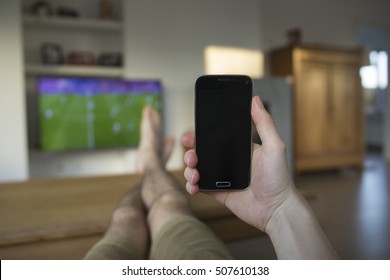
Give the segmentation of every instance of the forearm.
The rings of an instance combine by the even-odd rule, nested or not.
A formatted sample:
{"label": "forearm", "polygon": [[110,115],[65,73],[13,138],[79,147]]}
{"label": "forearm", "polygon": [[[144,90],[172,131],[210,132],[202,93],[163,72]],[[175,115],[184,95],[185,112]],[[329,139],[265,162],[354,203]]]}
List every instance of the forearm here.
{"label": "forearm", "polygon": [[274,246],[278,259],[334,259],[338,258],[337,254],[328,240],[317,221],[312,210],[306,201],[296,191],[274,214],[267,225],[266,230]]}

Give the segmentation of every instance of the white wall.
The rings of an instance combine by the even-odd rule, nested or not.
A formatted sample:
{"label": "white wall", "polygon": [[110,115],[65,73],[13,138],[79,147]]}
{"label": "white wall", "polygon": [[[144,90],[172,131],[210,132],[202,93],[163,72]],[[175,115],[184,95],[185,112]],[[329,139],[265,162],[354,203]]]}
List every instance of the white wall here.
{"label": "white wall", "polygon": [[260,1],[256,0],[200,0],[194,1],[172,0],[157,1],[153,0],[135,0],[131,1],[124,1],[125,36],[124,40],[126,55],[126,77],[160,78],[165,88],[165,127],[167,133],[176,136],[178,142],[172,159],[169,163],[169,168],[176,168],[182,166],[182,149],[180,145],[180,138],[185,131],[193,127],[193,87],[195,79],[204,72],[204,49],[209,45],[229,46],[261,50]]}
{"label": "white wall", "polygon": [[269,48],[282,45],[286,43],[286,31],[292,28],[298,27],[303,31],[303,42],[329,44],[339,46],[356,46],[358,28],[363,25],[369,25],[380,26],[386,28],[390,28],[390,19],[389,15],[390,5],[390,1],[384,0],[329,0],[325,1],[317,0],[297,0],[293,1],[279,0],[262,0],[262,14],[265,48]]}
{"label": "white wall", "polygon": [[0,181],[22,180],[27,178],[28,174],[28,167],[27,144],[26,136],[27,132],[25,114],[24,73],[24,69],[22,63],[22,45],[21,26],[19,1],[2,1],[0,11],[0,36],[1,40],[0,47],[0,142]]}

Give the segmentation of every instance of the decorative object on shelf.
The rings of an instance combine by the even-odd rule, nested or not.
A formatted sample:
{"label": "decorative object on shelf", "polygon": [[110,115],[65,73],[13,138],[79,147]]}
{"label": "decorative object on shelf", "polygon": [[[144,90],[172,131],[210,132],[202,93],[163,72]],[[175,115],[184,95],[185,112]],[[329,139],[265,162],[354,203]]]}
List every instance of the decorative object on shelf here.
{"label": "decorative object on shelf", "polygon": [[102,0],[100,1],[99,12],[99,18],[102,19],[111,20],[115,20],[118,18],[113,4],[111,0]]}
{"label": "decorative object on shelf", "polygon": [[64,57],[61,45],[54,43],[43,43],[41,46],[41,59],[43,64],[56,65],[65,63],[64,62]]}
{"label": "decorative object on shelf", "polygon": [[51,16],[53,13],[51,5],[46,1],[37,1],[33,3],[30,8],[31,13],[37,16]]}
{"label": "decorative object on shelf", "polygon": [[59,8],[58,6],[56,13],[58,17],[74,18],[78,18],[79,17],[79,13],[77,9],[72,7],[70,7],[60,6]]}
{"label": "decorative object on shelf", "polygon": [[103,53],[99,55],[97,61],[97,65],[104,66],[110,66],[119,67],[123,65],[122,54],[118,53]]}
{"label": "decorative object on shelf", "polygon": [[93,52],[89,51],[69,51],[67,55],[67,64],[76,65],[95,65],[95,56]]}
{"label": "decorative object on shelf", "polygon": [[302,30],[299,28],[292,28],[294,29],[290,29],[286,32],[289,44],[294,45],[296,45],[302,43]]}

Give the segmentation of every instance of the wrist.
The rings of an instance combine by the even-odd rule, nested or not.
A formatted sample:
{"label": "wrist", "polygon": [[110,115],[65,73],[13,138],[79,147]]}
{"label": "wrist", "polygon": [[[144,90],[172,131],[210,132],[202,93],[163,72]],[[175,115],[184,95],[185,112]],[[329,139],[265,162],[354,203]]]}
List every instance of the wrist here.
{"label": "wrist", "polygon": [[294,192],[275,210],[266,227],[266,232],[274,245],[275,251],[279,259],[337,259],[338,257],[335,251],[322,230],[310,206],[295,189]]}
{"label": "wrist", "polygon": [[290,223],[294,223],[295,220],[303,219],[302,215],[305,216],[311,213],[309,207],[307,203],[298,191],[293,186],[288,192],[285,199],[273,212],[265,228],[265,232],[271,237],[274,233],[278,233],[282,229],[286,227]]}

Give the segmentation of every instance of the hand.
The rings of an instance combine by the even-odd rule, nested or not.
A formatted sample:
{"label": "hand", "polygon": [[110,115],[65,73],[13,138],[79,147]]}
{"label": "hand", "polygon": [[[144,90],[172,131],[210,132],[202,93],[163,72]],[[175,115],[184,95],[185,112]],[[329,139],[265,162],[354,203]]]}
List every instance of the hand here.
{"label": "hand", "polygon": [[[252,174],[250,186],[247,190],[243,191],[221,192],[210,192],[215,198],[230,209],[234,214],[247,223],[263,231],[267,232],[267,226],[273,215],[284,203],[288,198],[297,193],[288,169],[285,147],[277,132],[271,117],[265,109],[259,97],[255,96],[252,100],[251,114],[257,130],[262,140],[262,145],[254,144],[252,160]],[[183,146],[189,149],[184,156],[184,160],[187,166],[184,174],[187,181],[186,188],[190,194],[195,194],[199,192],[198,182],[201,175],[196,168],[198,159],[194,149],[195,135],[193,132],[185,134],[182,140]]]}

